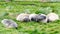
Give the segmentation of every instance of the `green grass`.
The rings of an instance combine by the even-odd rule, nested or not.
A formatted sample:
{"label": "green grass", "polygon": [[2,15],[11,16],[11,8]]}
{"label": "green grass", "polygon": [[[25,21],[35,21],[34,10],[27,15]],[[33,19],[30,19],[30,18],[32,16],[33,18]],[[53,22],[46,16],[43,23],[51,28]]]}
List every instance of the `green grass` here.
{"label": "green grass", "polygon": [[[11,19],[14,20],[18,24],[18,29],[14,29],[13,27],[12,29],[8,29],[4,27],[3,24],[0,23],[0,34],[60,34],[60,20],[54,21],[54,22],[50,22],[50,23],[37,23],[37,22],[20,22],[16,20],[16,17],[18,14],[22,13],[27,10],[26,9],[30,11],[30,13],[35,13],[36,11],[42,11],[42,10],[38,10],[42,8],[45,8],[45,9],[43,9],[43,12],[47,12],[47,11],[45,11],[46,10],[46,7],[50,7],[51,9],[57,10],[54,12],[57,13],[58,15],[60,15],[60,3],[40,3],[40,2],[9,2],[8,4],[7,2],[0,2],[0,22],[1,22],[1,20],[7,18],[7,19]],[[50,9],[48,10],[49,11]],[[48,13],[49,13],[49,12]]]}

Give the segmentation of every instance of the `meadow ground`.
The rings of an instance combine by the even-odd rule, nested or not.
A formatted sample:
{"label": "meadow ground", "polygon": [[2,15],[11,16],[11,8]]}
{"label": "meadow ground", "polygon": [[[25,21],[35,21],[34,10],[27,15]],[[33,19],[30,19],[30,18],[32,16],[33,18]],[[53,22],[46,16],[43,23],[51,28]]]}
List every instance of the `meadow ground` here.
{"label": "meadow ground", "polygon": [[[37,22],[20,22],[16,20],[16,17],[18,14],[23,13],[24,11],[30,11],[30,13],[39,13],[40,12],[40,13],[45,13],[46,14],[49,13],[50,10],[52,9],[55,10],[54,12],[57,13],[58,15],[60,15],[60,3],[40,3],[40,2],[36,2],[36,1],[35,2],[0,2],[0,34],[60,34],[60,20],[54,21],[54,22],[50,22],[50,23],[42,23],[40,22],[40,23],[37,23]],[[8,29],[4,27],[3,24],[1,24],[1,21],[2,19],[11,19],[15,21],[18,24],[18,29],[14,29],[13,27],[12,29]],[[47,7],[47,8],[46,7]],[[43,8],[44,8],[44,9]],[[40,9],[41,9],[41,10]],[[43,10],[42,10],[43,9]],[[46,9],[47,9],[47,10]]]}

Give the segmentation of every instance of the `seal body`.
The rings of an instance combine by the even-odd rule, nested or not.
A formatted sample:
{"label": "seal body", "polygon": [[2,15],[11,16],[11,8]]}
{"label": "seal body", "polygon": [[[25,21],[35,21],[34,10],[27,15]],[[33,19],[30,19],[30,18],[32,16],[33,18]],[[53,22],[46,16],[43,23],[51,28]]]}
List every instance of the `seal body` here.
{"label": "seal body", "polygon": [[37,16],[39,15],[35,14],[30,14],[29,17],[30,21],[37,21]]}
{"label": "seal body", "polygon": [[39,14],[39,16],[40,22],[47,23],[48,19],[46,15],[44,14]]}
{"label": "seal body", "polygon": [[59,16],[55,13],[49,13],[47,16],[49,21],[52,21],[59,20]]}
{"label": "seal body", "polygon": [[10,28],[17,28],[18,26],[16,22],[10,19],[3,19],[1,22],[5,27]]}
{"label": "seal body", "polygon": [[44,14],[30,14],[29,18],[31,22],[32,21],[41,22],[45,22],[45,19],[47,23],[46,15]]}
{"label": "seal body", "polygon": [[29,18],[29,14],[22,13],[18,15],[16,19],[16,20],[24,22],[26,22],[30,21]]}

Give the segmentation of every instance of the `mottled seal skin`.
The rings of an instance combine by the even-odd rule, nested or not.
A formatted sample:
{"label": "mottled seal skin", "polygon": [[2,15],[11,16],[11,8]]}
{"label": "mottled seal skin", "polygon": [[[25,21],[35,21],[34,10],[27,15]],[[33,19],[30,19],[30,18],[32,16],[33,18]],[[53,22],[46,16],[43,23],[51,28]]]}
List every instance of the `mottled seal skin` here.
{"label": "mottled seal skin", "polygon": [[47,23],[48,19],[46,15],[44,14],[39,14],[39,18],[40,22]]}
{"label": "mottled seal skin", "polygon": [[38,19],[41,20],[47,19],[46,18],[46,16],[41,14],[39,16],[38,14]]}
{"label": "mottled seal skin", "polygon": [[17,28],[18,26],[16,22],[10,19],[4,19],[0,22],[7,28]]}

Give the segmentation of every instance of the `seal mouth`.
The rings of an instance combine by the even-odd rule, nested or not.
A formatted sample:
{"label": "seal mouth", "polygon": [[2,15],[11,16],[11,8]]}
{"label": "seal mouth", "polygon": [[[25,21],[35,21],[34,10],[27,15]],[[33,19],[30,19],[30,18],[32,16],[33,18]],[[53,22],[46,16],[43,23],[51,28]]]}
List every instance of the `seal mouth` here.
{"label": "seal mouth", "polygon": [[46,16],[41,16],[37,19],[39,20],[43,20],[46,19]]}

